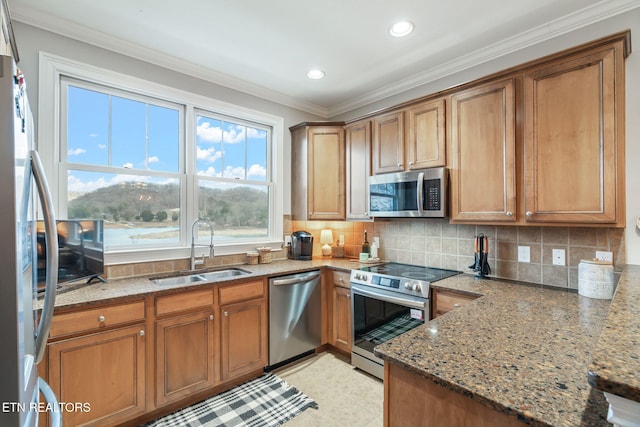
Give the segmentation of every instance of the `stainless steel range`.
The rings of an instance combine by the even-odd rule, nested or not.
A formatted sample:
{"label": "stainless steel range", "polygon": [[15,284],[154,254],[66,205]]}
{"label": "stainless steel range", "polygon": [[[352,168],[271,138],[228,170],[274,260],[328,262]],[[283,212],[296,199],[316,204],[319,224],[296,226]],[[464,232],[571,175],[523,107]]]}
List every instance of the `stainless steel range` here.
{"label": "stainless steel range", "polygon": [[457,271],[397,263],[387,263],[379,265],[363,267],[359,270],[352,270],[350,280],[351,284],[352,318],[353,325],[352,364],[357,367],[379,378],[383,378],[383,360],[373,354],[374,347],[416,327],[429,320],[430,315],[429,302],[430,283],[461,273]]}

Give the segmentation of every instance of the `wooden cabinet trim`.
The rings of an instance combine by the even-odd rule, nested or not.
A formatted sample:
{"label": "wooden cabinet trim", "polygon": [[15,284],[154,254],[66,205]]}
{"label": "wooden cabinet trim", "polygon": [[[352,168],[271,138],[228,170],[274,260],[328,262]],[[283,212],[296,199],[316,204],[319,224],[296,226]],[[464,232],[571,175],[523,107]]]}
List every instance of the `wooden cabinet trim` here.
{"label": "wooden cabinet trim", "polygon": [[97,308],[75,311],[64,313],[54,314],[50,330],[50,335],[51,339],[64,336],[95,331],[134,322],[144,321],[145,317],[145,305],[144,301],[138,301],[136,302],[105,306]]}
{"label": "wooden cabinet trim", "polygon": [[346,272],[338,271],[333,270],[335,271],[332,271],[332,280],[334,285],[337,286],[347,288],[351,289],[350,288],[350,273]]}
{"label": "wooden cabinet trim", "polygon": [[204,290],[192,291],[184,292],[172,295],[157,297],[155,303],[156,315],[159,316],[184,311],[212,308],[214,301],[214,297],[213,289],[209,288]]}

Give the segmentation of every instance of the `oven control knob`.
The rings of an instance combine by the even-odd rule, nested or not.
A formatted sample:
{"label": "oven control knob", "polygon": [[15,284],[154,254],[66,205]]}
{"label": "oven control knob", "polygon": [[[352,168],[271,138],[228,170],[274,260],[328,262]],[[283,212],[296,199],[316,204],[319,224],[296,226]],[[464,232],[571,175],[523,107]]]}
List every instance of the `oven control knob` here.
{"label": "oven control knob", "polygon": [[422,292],[422,288],[420,283],[415,283],[413,287],[413,290],[416,292]]}
{"label": "oven control knob", "polygon": [[412,290],[413,288],[412,284],[409,282],[405,282],[404,287],[407,290]]}

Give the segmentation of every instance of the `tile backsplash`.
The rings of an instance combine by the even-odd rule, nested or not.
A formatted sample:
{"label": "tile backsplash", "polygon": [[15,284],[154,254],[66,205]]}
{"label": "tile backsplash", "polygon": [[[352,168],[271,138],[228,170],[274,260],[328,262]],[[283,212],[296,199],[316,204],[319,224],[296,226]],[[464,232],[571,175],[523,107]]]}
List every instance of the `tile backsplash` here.
{"label": "tile backsplash", "polygon": [[[314,221],[289,221],[290,230],[304,229],[314,235],[314,256],[322,256],[319,240],[320,229],[331,228],[336,241],[340,233],[345,235],[345,256],[356,257],[360,251],[364,230],[368,230],[369,242],[376,236],[380,239],[379,255],[383,260],[472,272],[468,267],[474,263],[474,236],[481,232],[489,237],[489,262],[493,276],[509,279],[577,289],[577,268],[581,259],[593,259],[596,251],[613,251],[614,265],[621,265],[625,263],[624,242],[624,229],[612,228],[538,227],[467,225],[450,224],[446,219],[391,219],[365,223]],[[552,249],[565,249],[566,266],[552,265]],[[530,263],[518,262],[518,246],[527,246],[530,250]]]}

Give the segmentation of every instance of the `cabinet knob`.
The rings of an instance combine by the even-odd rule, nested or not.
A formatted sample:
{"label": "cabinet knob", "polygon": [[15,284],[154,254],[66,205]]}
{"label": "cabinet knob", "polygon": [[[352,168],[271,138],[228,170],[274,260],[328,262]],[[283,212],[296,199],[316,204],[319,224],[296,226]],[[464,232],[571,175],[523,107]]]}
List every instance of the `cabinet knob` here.
{"label": "cabinet knob", "polygon": [[106,320],[104,315],[100,315],[98,318],[99,323],[104,323],[105,321]]}
{"label": "cabinet knob", "polygon": [[210,320],[214,320],[214,316],[212,313],[209,317]]}
{"label": "cabinet knob", "polygon": [[339,277],[338,280],[340,282],[344,282],[343,278],[341,277]]}
{"label": "cabinet knob", "polygon": [[224,313],[225,318],[226,317],[228,316],[228,312],[226,310]]}
{"label": "cabinet knob", "polygon": [[456,308],[460,307],[460,304],[456,303],[454,305],[455,309]]}
{"label": "cabinet knob", "polygon": [[513,216],[513,212],[509,211],[507,211],[506,214],[506,216],[510,216],[509,217]]}
{"label": "cabinet knob", "polygon": [[534,214],[530,211],[527,211],[525,215],[528,217],[530,217]]}
{"label": "cabinet knob", "polygon": [[402,166],[402,164],[398,163],[397,166],[399,168],[403,167]]}
{"label": "cabinet knob", "polygon": [[411,161],[410,160],[409,165],[413,165],[414,163],[415,162]]}
{"label": "cabinet knob", "polygon": [[140,330],[139,333],[140,336],[144,336],[145,335],[145,331],[144,330]]}

